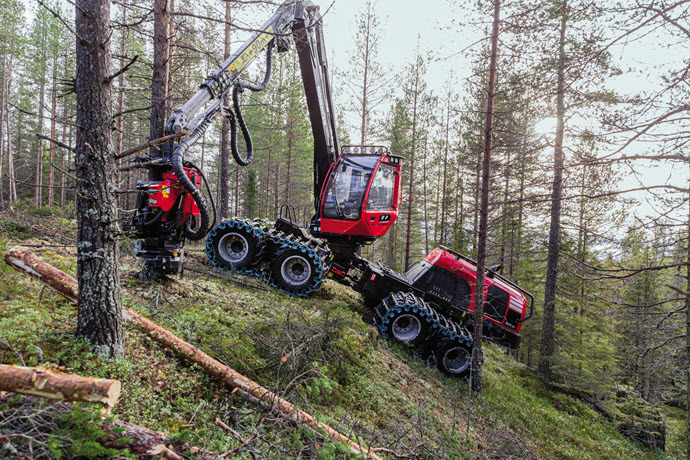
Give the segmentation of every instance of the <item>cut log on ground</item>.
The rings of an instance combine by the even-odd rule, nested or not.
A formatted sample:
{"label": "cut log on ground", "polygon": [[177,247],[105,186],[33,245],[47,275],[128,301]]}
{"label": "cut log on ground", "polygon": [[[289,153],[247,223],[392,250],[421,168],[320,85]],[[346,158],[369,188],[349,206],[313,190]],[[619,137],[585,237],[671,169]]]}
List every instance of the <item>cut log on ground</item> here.
{"label": "cut log on ground", "polygon": [[104,404],[109,409],[117,403],[121,389],[120,381],[87,377],[50,371],[44,369],[0,364],[0,390],[58,400],[89,402]]}
{"label": "cut log on ground", "polygon": [[[266,404],[289,420],[310,428],[318,433],[323,434],[332,441],[346,443],[354,453],[363,454],[372,459],[381,459],[372,450],[361,446],[329,426],[316,420],[313,416],[297,408],[292,404],[226,365],[216,360],[194,346],[188,343],[130,309],[123,307],[123,319],[134,327],[179,356],[198,365],[207,373],[214,376],[232,388],[237,388]],[[67,298],[76,302],[78,295],[78,285],[75,279],[39,259],[34,254],[19,247],[14,247],[5,254],[5,260],[8,265],[45,283]]]}
{"label": "cut log on ground", "polygon": [[[4,432],[0,437],[0,458],[24,458],[47,458],[48,451],[37,449],[38,446],[46,447],[54,436],[55,420],[74,409],[71,403],[62,402],[43,407],[39,398],[28,396],[17,398],[16,393],[0,391],[0,405],[10,403],[10,409],[0,413],[0,423]],[[108,420],[100,422],[98,428],[106,434],[94,440],[105,447],[129,452],[144,460],[150,460],[163,458],[178,460],[186,458],[193,458],[197,460],[217,460],[219,455],[189,443],[176,443],[165,434],[137,425],[118,420]],[[26,433],[26,426],[31,427],[30,433]],[[128,442],[117,441],[122,438],[126,438]],[[36,443],[32,448],[32,442]]]}

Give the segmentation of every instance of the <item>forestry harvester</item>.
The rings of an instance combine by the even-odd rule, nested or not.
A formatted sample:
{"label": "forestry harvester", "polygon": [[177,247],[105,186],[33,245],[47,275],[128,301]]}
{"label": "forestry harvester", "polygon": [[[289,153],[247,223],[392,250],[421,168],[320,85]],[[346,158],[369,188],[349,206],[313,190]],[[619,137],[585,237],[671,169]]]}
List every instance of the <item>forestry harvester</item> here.
{"label": "forestry harvester", "polygon": [[[469,373],[473,338],[468,326],[473,320],[476,278],[476,262],[445,247],[435,249],[404,275],[358,256],[358,249],[385,235],[398,218],[402,186],[401,159],[383,146],[339,146],[337,135],[319,7],[308,1],[288,0],[231,56],[203,82],[199,91],[170,117],[166,125],[166,135],[183,135],[163,145],[163,157],[136,158],[137,166],[148,169],[151,180],[138,182],[138,208],[131,222],[136,240],[135,253],[164,273],[176,273],[180,267],[185,239],[199,240],[206,237],[206,250],[210,263],[220,270],[255,276],[289,295],[303,297],[314,293],[326,277],[350,287],[361,294],[366,304],[373,308],[376,324],[383,337],[411,346],[424,358],[434,362],[443,373],[464,379]],[[290,48],[290,36],[296,45],[314,140],[314,179],[315,213],[307,229],[295,224],[291,207],[283,204],[279,219],[270,226],[260,221],[236,217],[216,224],[215,206],[203,172],[183,156],[190,145],[200,138],[215,116],[222,113],[231,123],[231,152],[239,165],[246,166],[252,159],[252,142],[240,109],[239,95],[243,90],[261,91],[270,79],[272,49],[282,52]],[[484,334],[488,339],[511,348],[519,346],[521,324],[533,315],[533,296],[493,270],[488,270],[484,290]],[[266,73],[262,84],[252,84],[239,77],[262,50],[266,49]],[[245,154],[239,152],[237,144],[238,123],[248,148]],[[233,108],[223,106],[224,95],[232,91]],[[205,201],[200,191],[203,180],[211,206]]]}

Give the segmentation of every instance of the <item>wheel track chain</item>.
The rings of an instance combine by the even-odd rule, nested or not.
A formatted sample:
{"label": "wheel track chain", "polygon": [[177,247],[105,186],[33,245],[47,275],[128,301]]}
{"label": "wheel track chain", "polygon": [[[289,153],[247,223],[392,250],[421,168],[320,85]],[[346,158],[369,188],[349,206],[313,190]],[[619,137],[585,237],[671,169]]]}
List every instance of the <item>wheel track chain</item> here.
{"label": "wheel track chain", "polygon": [[[295,297],[307,297],[317,290],[324,278],[325,268],[327,264],[325,259],[328,254],[322,250],[316,251],[321,248],[317,243],[311,240],[288,235],[273,228],[268,227],[260,221],[235,217],[219,223],[207,236],[205,252],[209,260],[214,267],[220,270],[234,274],[239,274],[257,277],[274,288]],[[273,250],[267,253],[274,254],[283,249],[290,249],[299,250],[314,261],[316,276],[313,282],[305,288],[300,290],[286,289],[278,285],[266,268],[260,266],[268,260],[261,260],[250,268],[229,268],[222,265],[216,260],[213,250],[213,241],[220,229],[235,228],[239,230],[250,231],[256,236],[262,239],[265,245],[273,245]],[[265,246],[260,253],[261,258],[265,252],[267,248]]]}
{"label": "wheel track chain", "polygon": [[[375,309],[375,320],[382,336],[390,340],[389,329],[394,317],[402,312],[413,312],[417,313],[432,325],[432,330],[434,330],[444,338],[441,342],[447,345],[450,341],[470,348],[473,343],[472,335],[466,327],[447,318],[438,312],[422,299],[411,293],[401,292],[395,292],[386,297]],[[415,348],[414,353],[415,357],[425,360]],[[459,379],[465,381],[469,381],[469,375]]]}
{"label": "wheel track chain", "polygon": [[376,308],[376,315],[379,329],[384,337],[388,339],[388,326],[393,318],[398,314],[404,311],[418,313],[440,334],[444,337],[458,342],[460,344],[472,345],[473,341],[472,337],[468,329],[460,324],[453,321],[440,314],[422,299],[411,293],[401,292],[395,292],[386,297]]}

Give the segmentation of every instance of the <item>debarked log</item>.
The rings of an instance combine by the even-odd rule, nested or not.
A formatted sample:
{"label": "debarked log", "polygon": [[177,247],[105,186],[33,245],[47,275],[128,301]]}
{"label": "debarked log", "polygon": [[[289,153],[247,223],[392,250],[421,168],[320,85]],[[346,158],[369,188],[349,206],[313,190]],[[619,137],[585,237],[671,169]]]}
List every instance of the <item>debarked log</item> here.
{"label": "debarked log", "polygon": [[[314,417],[250,379],[239,373],[144,317],[129,308],[123,307],[123,317],[129,324],[181,357],[200,366],[205,372],[216,377],[230,387],[241,391],[255,398],[262,403],[266,404],[289,420],[310,428],[318,433],[322,433],[330,440],[347,444],[351,451],[375,460],[381,459],[372,450],[361,446],[331,427],[318,421]],[[75,302],[78,298],[78,285],[75,279],[39,259],[34,254],[19,247],[14,247],[5,254],[4,259],[8,265],[33,277],[46,284],[67,298]]]}
{"label": "debarked log", "polygon": [[114,380],[86,377],[47,370],[46,369],[0,364],[0,391],[6,391],[28,395],[39,396],[47,399],[99,403],[111,408],[116,404],[120,395],[121,385],[119,381]]}

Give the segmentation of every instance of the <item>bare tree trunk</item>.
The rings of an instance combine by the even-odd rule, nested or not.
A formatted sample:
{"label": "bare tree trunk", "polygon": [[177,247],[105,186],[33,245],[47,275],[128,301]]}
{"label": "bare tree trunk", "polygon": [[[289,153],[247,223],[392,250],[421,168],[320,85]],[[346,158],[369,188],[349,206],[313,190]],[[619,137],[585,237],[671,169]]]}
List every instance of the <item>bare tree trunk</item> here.
{"label": "bare tree trunk", "polygon": [[[221,219],[228,217],[229,209],[229,186],[230,154],[229,150],[230,138],[230,124],[228,118],[222,117],[221,136],[220,164],[219,185],[219,215]],[[225,24],[224,59],[227,59],[231,54],[231,27],[232,9],[230,1],[225,1]],[[230,104],[230,94],[225,94],[223,104],[227,106]]]}
{"label": "bare tree trunk", "polygon": [[[154,24],[153,47],[154,45],[151,108],[149,136],[151,140],[163,137],[164,133],[166,102],[168,91],[168,74],[169,70],[168,65],[169,58],[168,39],[169,13],[167,0],[154,0]],[[159,150],[155,147],[151,147],[150,152],[150,157],[156,157],[160,156]],[[153,180],[160,180],[160,178],[150,178]]]}
{"label": "bare tree trunk", "polygon": [[113,180],[114,160],[112,145],[112,91],[109,77],[111,64],[110,43],[111,30],[109,21],[110,5],[109,0],[77,0],[75,6],[76,22],[76,71],[75,88],[77,104],[77,135],[75,160],[77,183],[77,276],[79,287],[77,334],[82,336],[103,354],[114,356],[122,356],[124,349],[120,292],[119,259],[117,236],[119,230]]}
{"label": "bare tree trunk", "polygon": [[[267,163],[266,170],[266,177],[265,188],[266,186],[265,195],[265,218],[269,219],[270,193],[270,188],[271,183],[270,176],[271,166],[272,148],[269,148],[268,153]],[[268,141],[272,144],[272,140]]]}
{"label": "bare tree trunk", "polygon": [[[3,177],[2,171],[3,167],[4,151],[5,125],[5,100],[7,96],[7,56],[8,52],[7,47],[3,54],[2,75],[2,88],[0,88],[0,210],[4,209],[5,205]],[[7,45],[7,41],[6,39],[5,45]]]}
{"label": "bare tree trunk", "polygon": [[486,262],[486,247],[488,228],[489,189],[494,107],[494,101],[496,89],[496,75],[497,51],[499,28],[500,0],[495,0],[492,32],[486,116],[485,121],[481,193],[480,216],[477,252],[477,276],[474,301],[475,305],[474,316],[472,367],[472,378],[471,385],[474,392],[481,393],[482,389],[482,369],[481,365],[482,357],[484,297]]}
{"label": "bare tree trunk", "polygon": [[[154,14],[153,49],[153,73],[151,85],[151,108],[149,134],[150,140],[157,139],[164,136],[166,107],[167,108],[169,60],[168,38],[169,20],[168,0],[154,0],[153,8]],[[161,268],[152,263],[144,261],[140,277],[143,281],[153,281],[162,277]],[[162,180],[159,168],[152,168],[149,172],[149,181],[158,181]],[[154,158],[160,157],[164,152],[153,145],[149,150],[149,157]]]}
{"label": "bare tree trunk", "polygon": [[[690,195],[688,198],[688,208],[689,206],[687,233],[686,262],[686,271],[687,281],[685,297],[686,323],[686,360],[687,388],[690,388]],[[686,446],[690,446],[690,391],[686,391]],[[690,447],[687,447],[687,460],[690,460]]]}
{"label": "bare tree trunk", "polygon": [[[65,182],[66,174],[65,175],[66,167],[66,154],[63,152],[61,156],[61,163],[60,184],[60,196],[59,201],[61,209],[64,209],[65,201],[65,192],[66,180]],[[62,141],[66,143],[67,141],[67,123],[63,121],[62,130]],[[66,103],[63,103],[62,114],[64,120],[66,120],[67,112]]]}
{"label": "bare tree trunk", "polygon": [[[45,64],[46,60],[46,43],[47,27],[44,20],[43,28],[42,47],[42,67],[41,80],[39,92],[39,106],[38,110],[39,122],[38,132],[43,135],[44,119],[45,82],[46,66]],[[34,203],[37,207],[42,206],[43,165],[43,139],[39,138],[35,160],[36,158],[35,173],[35,180]]]}
{"label": "bare tree trunk", "polygon": [[167,65],[168,71],[168,79],[166,87],[166,104],[165,119],[171,116],[173,108],[173,100],[172,96],[173,92],[173,82],[174,78],[173,74],[174,68],[174,54],[176,30],[175,27],[175,0],[168,0],[168,16],[169,20],[168,27],[168,61]]}
{"label": "bare tree trunk", "polygon": [[[423,174],[425,179],[423,182],[423,203],[424,221],[425,243],[425,254],[429,254],[429,249],[428,206],[428,202],[427,179],[426,181],[427,176],[428,136],[428,132],[424,140]],[[428,126],[429,119],[430,118],[426,117],[425,125]]]}
{"label": "bare tree trunk", "polygon": [[412,144],[410,154],[409,181],[408,194],[408,207],[407,212],[406,235],[405,252],[404,269],[405,273],[410,267],[410,258],[412,239],[412,216],[414,200],[414,180],[417,134],[417,112],[419,80],[419,66],[415,66],[415,81],[414,90],[413,109],[412,132]]}
{"label": "bare tree trunk", "polygon": [[6,115],[6,129],[5,133],[7,141],[7,152],[8,186],[8,198],[10,205],[18,200],[16,188],[16,179],[14,167],[14,157],[11,138],[9,103],[9,101],[11,94],[11,87],[13,63],[12,55],[10,57],[9,70],[7,80],[6,94],[4,102],[4,112]]}
{"label": "bare tree trunk", "polygon": [[449,125],[450,119],[451,91],[449,86],[448,90],[447,101],[447,107],[445,131],[445,142],[443,168],[443,179],[442,186],[440,190],[441,202],[441,222],[439,244],[446,244],[446,200],[447,172],[448,159],[449,141],[449,135],[450,127]]}
{"label": "bare tree trunk", "polygon": [[[57,106],[57,60],[58,62],[57,50],[55,50],[53,57],[52,83],[51,94],[51,132],[50,136],[52,139],[56,139],[56,128]],[[55,144],[51,142],[49,149],[48,174],[48,185],[47,206],[51,207],[54,205],[55,169],[53,165],[55,159]]]}
{"label": "bare tree trunk", "polygon": [[550,383],[552,378],[552,362],[555,351],[555,310],[558,270],[558,263],[560,248],[560,233],[562,186],[562,179],[564,163],[563,148],[565,110],[564,105],[565,79],[565,36],[567,16],[567,0],[562,3],[557,76],[557,121],[554,152],[554,175],[552,191],[551,216],[547,261],[547,268],[545,284],[544,307],[538,369],[538,375],[543,382]]}
{"label": "bare tree trunk", "polygon": [[278,162],[276,166],[275,179],[275,184],[274,205],[273,216],[274,220],[277,218],[279,203],[280,169],[280,163]]}
{"label": "bare tree trunk", "polygon": [[[118,95],[117,110],[119,115],[116,120],[115,138],[115,151],[120,154],[123,150],[123,132],[124,118],[122,114],[124,110],[124,99],[125,71],[118,77]],[[123,60],[126,55],[126,42],[128,29],[122,27],[120,41],[120,55]],[[122,0],[122,23],[126,25],[127,21],[128,4],[127,0]],[[117,165],[118,169],[117,176],[117,184],[118,188],[122,187],[122,172],[119,168],[121,167],[122,159],[117,159]],[[122,194],[120,198],[119,208],[127,209],[127,198],[128,194]]]}

